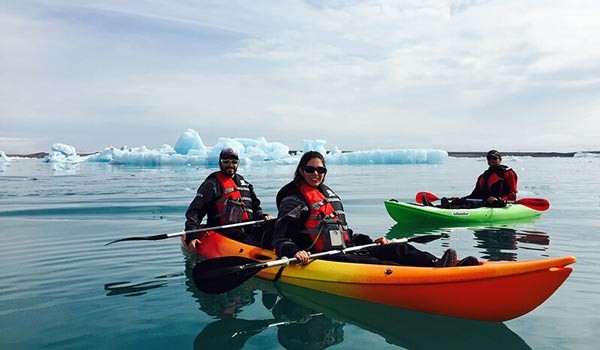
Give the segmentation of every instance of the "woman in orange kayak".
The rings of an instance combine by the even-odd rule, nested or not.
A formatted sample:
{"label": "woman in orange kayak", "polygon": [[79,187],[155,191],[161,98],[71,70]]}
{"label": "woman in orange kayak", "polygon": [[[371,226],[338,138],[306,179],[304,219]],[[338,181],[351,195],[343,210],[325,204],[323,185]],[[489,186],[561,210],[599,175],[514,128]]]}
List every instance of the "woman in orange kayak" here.
{"label": "woman in orange kayak", "polygon": [[[348,227],[341,199],[327,186],[323,183],[327,170],[324,157],[318,152],[310,151],[303,155],[296,169],[294,180],[283,187],[277,194],[276,202],[279,212],[272,239],[272,243],[279,257],[294,257],[304,263],[309,262],[310,254],[335,249],[341,249],[351,246],[368,244],[374,242],[369,236],[355,233]],[[447,267],[456,266],[456,252],[452,249],[446,250],[441,259],[429,253],[421,251],[409,244],[393,244],[384,237],[374,240],[382,245],[346,254],[331,255],[323,259],[346,262],[431,267]],[[461,260],[461,265],[475,265],[479,262],[473,256]]]}

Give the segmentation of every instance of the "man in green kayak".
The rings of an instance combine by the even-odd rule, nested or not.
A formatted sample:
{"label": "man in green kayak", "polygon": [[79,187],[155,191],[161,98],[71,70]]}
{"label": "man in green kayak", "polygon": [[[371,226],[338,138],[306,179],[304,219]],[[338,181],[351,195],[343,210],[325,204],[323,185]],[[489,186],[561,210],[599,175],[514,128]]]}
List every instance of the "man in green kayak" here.
{"label": "man in green kayak", "polygon": [[[323,183],[327,170],[324,157],[318,152],[309,151],[302,156],[296,170],[294,180],[283,187],[277,195],[276,202],[279,212],[272,238],[272,243],[278,257],[296,258],[303,263],[310,261],[310,254],[331,250],[343,249],[347,247],[369,244],[374,242],[369,236],[355,233],[348,227],[341,199],[327,186]],[[457,257],[454,249],[447,249],[441,258],[419,250],[408,243],[395,244],[384,237],[373,240],[380,245],[350,253],[333,255],[320,258],[335,261],[375,264],[429,267],[448,267],[457,266]],[[467,257],[460,262],[459,266],[478,265],[476,257]]]}
{"label": "man in green kayak", "polygon": [[[195,197],[186,211],[185,231],[196,230],[202,227],[201,223],[205,215],[207,216],[207,227],[258,220],[271,220],[271,215],[262,212],[261,203],[254,191],[253,186],[237,173],[239,162],[238,152],[230,147],[226,147],[220,152],[219,159],[220,171],[211,173],[199,187]],[[260,246],[261,227],[239,227],[218,232],[225,236],[249,244]],[[186,245],[199,236],[192,234],[186,234]]]}
{"label": "man in green kayak", "polygon": [[507,201],[515,201],[517,197],[517,175],[515,171],[507,166],[501,164],[502,160],[501,154],[496,150],[491,150],[487,152],[486,157],[489,168],[483,173],[478,178],[474,189],[470,195],[463,197],[441,198],[441,208],[474,208],[486,206],[493,207],[505,207]]}

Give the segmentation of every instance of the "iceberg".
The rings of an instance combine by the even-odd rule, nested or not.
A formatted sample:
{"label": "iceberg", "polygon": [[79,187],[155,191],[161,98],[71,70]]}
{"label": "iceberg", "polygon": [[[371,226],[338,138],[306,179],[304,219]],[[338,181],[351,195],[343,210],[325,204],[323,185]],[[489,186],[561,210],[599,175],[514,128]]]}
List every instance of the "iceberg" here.
{"label": "iceberg", "polygon": [[573,156],[576,158],[600,158],[600,153],[588,152],[576,152]]}
{"label": "iceberg", "polygon": [[312,151],[316,151],[324,155],[328,154],[327,153],[325,145],[326,145],[326,141],[324,140],[303,140],[303,145],[302,150],[303,152]]}
{"label": "iceberg", "polygon": [[113,164],[122,164],[146,166],[179,165],[197,166],[202,165],[217,165],[220,151],[224,148],[231,147],[237,150],[242,164],[260,163],[266,161],[278,161],[290,158],[290,151],[288,146],[277,142],[269,142],[264,138],[253,139],[245,138],[219,138],[213,147],[205,146],[197,132],[189,128],[178,140],[175,147],[165,144],[159,149],[150,149],[145,146],[131,148],[125,147],[118,149],[112,146],[86,158],[88,162],[107,162]]}
{"label": "iceberg", "polygon": [[5,152],[1,151],[0,152],[0,163],[8,162],[11,160],[6,156]]}
{"label": "iceberg", "polygon": [[52,162],[50,163],[59,162],[76,163],[84,161],[84,158],[80,157],[77,153],[75,147],[68,145],[60,143],[53,144],[50,153],[42,160],[45,162]]}
{"label": "iceberg", "polygon": [[326,161],[332,164],[438,164],[447,159],[448,155],[447,151],[438,150],[416,149],[402,149],[400,150],[381,150],[361,151],[342,153],[338,154],[334,152],[326,156]]}
{"label": "iceberg", "polygon": [[173,149],[177,154],[186,155],[192,150],[197,151],[203,152],[207,150],[207,147],[203,143],[199,135],[196,131],[192,129],[188,129],[180,137],[176,143]]}
{"label": "iceberg", "polygon": [[255,139],[249,138],[236,138],[220,137],[213,146],[206,146],[197,130],[187,129],[178,139],[173,148],[166,143],[157,149],[151,149],[146,146],[117,148],[112,146],[92,155],[81,157],[76,154],[75,147],[59,143],[52,145],[52,151],[44,160],[54,162],[75,162],[79,161],[96,162],[102,162],[118,165],[127,165],[151,167],[166,166],[214,166],[218,164],[218,157],[221,150],[227,147],[232,147],[238,152],[241,164],[245,165],[296,164],[303,153],[310,151],[317,151],[323,154],[327,162],[331,164],[359,165],[378,164],[441,164],[448,158],[448,154],[445,150],[423,149],[385,149],[350,151],[341,151],[336,145],[328,151],[327,140],[303,140],[302,149],[292,152],[287,145],[279,142],[272,142],[263,137]]}

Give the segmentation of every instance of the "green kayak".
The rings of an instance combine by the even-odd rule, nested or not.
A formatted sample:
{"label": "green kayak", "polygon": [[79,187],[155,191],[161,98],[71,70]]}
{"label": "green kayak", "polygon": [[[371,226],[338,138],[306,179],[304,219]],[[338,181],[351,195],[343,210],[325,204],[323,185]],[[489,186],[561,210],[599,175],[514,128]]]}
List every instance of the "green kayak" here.
{"label": "green kayak", "polygon": [[445,209],[433,206],[426,206],[419,204],[409,203],[392,200],[384,201],[386,209],[391,217],[396,221],[400,223],[414,222],[468,224],[468,223],[491,222],[514,220],[535,217],[541,215],[542,212],[521,204],[508,204],[504,207],[500,208],[483,207],[470,209]]}

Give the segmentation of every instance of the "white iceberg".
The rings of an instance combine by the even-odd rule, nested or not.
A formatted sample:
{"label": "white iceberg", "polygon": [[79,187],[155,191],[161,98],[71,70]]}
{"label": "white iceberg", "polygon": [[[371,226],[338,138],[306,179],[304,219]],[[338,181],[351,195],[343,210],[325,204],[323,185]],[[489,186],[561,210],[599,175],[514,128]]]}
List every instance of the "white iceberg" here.
{"label": "white iceberg", "polygon": [[[414,149],[364,150],[348,152],[342,152],[336,145],[328,152],[326,140],[304,140],[302,149],[294,152],[285,144],[278,142],[271,142],[262,136],[256,139],[248,138],[232,138],[222,137],[212,146],[205,145],[197,131],[188,128],[179,138],[173,148],[166,143],[157,149],[151,149],[146,146],[118,148],[111,146],[95,154],[85,157],[85,161],[92,162],[101,162],[149,167],[168,166],[213,166],[217,164],[220,151],[224,148],[231,147],[237,151],[242,165],[296,164],[303,153],[312,150],[322,153],[325,157],[327,162],[333,164],[438,164],[444,162],[448,157],[447,152],[442,150],[422,149]],[[58,143],[53,146],[52,153],[46,157],[46,161],[59,162],[81,161],[74,147]]]}
{"label": "white iceberg", "polygon": [[75,147],[68,145],[60,143],[54,143],[50,152],[43,160],[45,162],[52,162],[50,163],[59,162],[63,162],[76,163],[83,162],[85,159],[79,156],[76,151]]}

